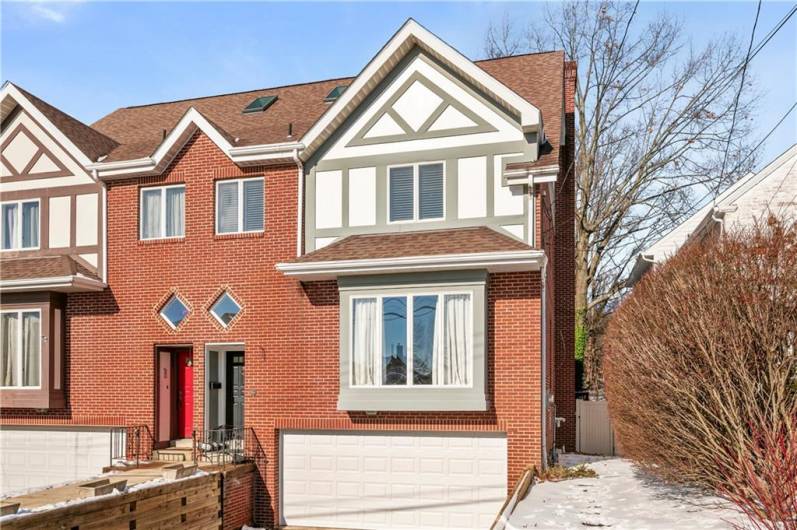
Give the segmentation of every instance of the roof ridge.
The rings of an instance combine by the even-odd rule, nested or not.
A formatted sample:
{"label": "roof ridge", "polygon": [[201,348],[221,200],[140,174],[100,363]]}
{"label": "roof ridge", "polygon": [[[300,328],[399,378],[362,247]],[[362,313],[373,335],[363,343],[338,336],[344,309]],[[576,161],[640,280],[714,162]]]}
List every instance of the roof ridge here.
{"label": "roof ridge", "polygon": [[353,79],[357,76],[350,76],[346,77],[334,77],[326,79],[306,82],[289,83],[289,84],[267,87],[225,93],[221,93],[204,96],[191,97],[172,100],[120,107],[114,111],[129,109],[135,109],[147,107],[192,101],[239,95],[256,92],[260,92],[268,90],[274,90],[325,83],[332,81],[340,81]]}
{"label": "roof ridge", "polygon": [[[341,76],[318,80],[302,82],[290,83],[281,85],[214,94],[203,96],[190,97],[171,100],[120,107],[113,112],[126,109],[133,109],[191,101],[238,95],[269,90],[274,90],[309,85],[326,83],[331,81],[354,80],[358,75],[351,75],[349,76]],[[549,51],[530,52],[519,54],[515,54],[499,57],[478,59],[472,60],[475,63],[481,63],[507,59],[518,58],[527,56],[560,53],[564,53],[564,50],[547,50]]]}

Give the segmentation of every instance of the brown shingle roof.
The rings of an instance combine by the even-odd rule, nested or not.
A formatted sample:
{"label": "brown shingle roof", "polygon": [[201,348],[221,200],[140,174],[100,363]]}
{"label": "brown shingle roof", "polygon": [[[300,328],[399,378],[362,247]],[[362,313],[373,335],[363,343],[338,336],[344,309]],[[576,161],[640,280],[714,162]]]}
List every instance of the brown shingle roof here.
{"label": "brown shingle roof", "polygon": [[108,154],[118,146],[117,142],[92,128],[26,91],[19,86],[14,85],[32,104],[66,136],[70,139],[81,152],[94,163],[100,156]]}
{"label": "brown shingle roof", "polygon": [[0,260],[0,279],[5,280],[24,280],[71,276],[77,274],[99,281],[97,275],[71,256],[50,256],[26,258],[13,258]]}
{"label": "brown shingle roof", "polygon": [[475,227],[406,232],[357,235],[348,236],[320,249],[297,258],[293,263],[380,259],[403,257],[433,256],[451,254],[468,254],[492,252],[506,252],[532,250],[530,246],[518,240],[487,227]]}
{"label": "brown shingle roof", "polygon": [[[172,129],[189,108],[194,107],[227,135],[239,139],[234,145],[241,146],[287,142],[300,139],[330,106],[323,99],[336,86],[350,84],[354,78],[340,78],[310,83],[261,89],[244,92],[123,108],[117,110],[95,122],[92,127],[121,144],[108,156],[107,161],[134,159],[151,155],[164,139],[164,133]],[[477,65],[537,107],[542,113],[546,134],[554,146],[548,157],[556,163],[562,114],[564,53],[559,51],[477,61]],[[242,115],[242,109],[256,98],[273,94],[279,98],[265,111]],[[292,137],[288,136],[288,125],[292,123]]]}

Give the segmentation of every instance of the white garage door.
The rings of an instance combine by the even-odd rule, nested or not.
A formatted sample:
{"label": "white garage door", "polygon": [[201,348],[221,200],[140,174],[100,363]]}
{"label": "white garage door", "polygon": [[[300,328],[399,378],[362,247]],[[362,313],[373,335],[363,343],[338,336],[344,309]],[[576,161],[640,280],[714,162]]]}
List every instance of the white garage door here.
{"label": "white garage door", "polygon": [[0,451],[2,466],[0,473],[0,494],[19,491],[91,477],[101,472],[103,467],[109,465],[110,453],[110,430],[97,428],[9,427],[0,427]]}
{"label": "white garage door", "polygon": [[507,442],[504,436],[427,433],[386,433],[299,432],[282,434],[281,480],[283,525],[334,527],[357,529],[485,529],[491,526],[506,496],[507,464]]}

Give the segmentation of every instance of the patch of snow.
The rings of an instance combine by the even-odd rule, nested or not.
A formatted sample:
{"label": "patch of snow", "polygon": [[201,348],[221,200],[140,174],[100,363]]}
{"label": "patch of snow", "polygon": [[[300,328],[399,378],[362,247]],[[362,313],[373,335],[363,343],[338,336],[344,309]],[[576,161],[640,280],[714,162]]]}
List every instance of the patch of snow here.
{"label": "patch of snow", "polygon": [[643,472],[627,459],[562,454],[559,463],[568,466],[585,463],[598,473],[599,477],[536,483],[526,498],[518,503],[510,518],[507,529],[584,530],[590,528],[602,528],[614,530],[670,530],[675,529],[726,530],[732,528],[731,521],[742,525],[746,519],[724,500],[692,488],[665,483]]}

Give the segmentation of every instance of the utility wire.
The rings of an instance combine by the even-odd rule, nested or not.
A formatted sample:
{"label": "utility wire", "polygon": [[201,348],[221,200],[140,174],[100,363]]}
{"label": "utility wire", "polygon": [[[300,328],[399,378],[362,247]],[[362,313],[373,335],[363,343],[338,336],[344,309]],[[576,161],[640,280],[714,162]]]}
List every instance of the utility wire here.
{"label": "utility wire", "polygon": [[741,78],[737,92],[734,100],[731,124],[725,149],[720,173],[715,190],[714,202],[719,194],[719,189],[720,185],[723,180],[729,151],[732,140],[736,122],[739,100],[744,87],[745,78],[746,78],[747,67],[751,59],[751,54],[755,37],[756,30],[759,18],[762,0],[758,1],[756,14],[748,48],[744,62],[742,66]]}

